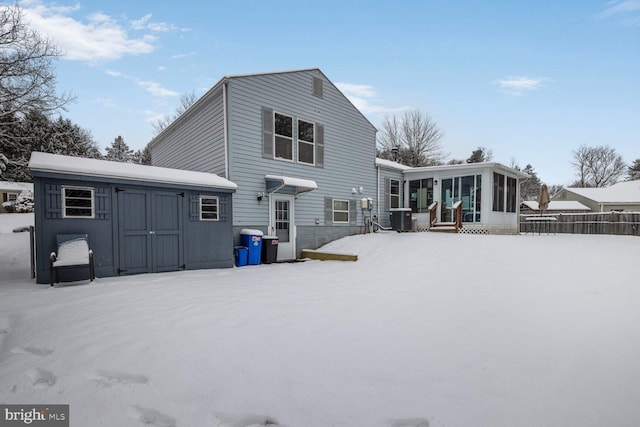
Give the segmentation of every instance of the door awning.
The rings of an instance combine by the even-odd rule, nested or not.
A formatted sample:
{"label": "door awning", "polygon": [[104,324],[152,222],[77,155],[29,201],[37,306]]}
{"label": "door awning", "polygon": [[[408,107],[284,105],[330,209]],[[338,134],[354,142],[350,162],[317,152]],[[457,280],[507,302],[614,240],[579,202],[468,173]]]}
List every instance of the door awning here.
{"label": "door awning", "polygon": [[274,193],[278,192],[290,194],[295,194],[295,195],[307,192],[312,191],[318,188],[315,181],[285,176],[271,175],[265,175],[266,185],[266,189],[268,193]]}

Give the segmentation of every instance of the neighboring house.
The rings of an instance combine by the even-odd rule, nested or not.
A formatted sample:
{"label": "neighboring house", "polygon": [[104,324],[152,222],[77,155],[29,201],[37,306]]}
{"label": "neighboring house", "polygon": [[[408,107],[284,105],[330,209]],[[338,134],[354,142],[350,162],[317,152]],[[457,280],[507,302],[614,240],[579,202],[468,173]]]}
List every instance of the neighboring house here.
{"label": "neighboring house", "polygon": [[[577,201],[571,201],[555,200],[550,202],[545,212],[550,214],[567,213],[587,213],[591,211],[590,208]],[[539,205],[537,201],[523,201],[521,204],[521,214],[540,214]]]}
{"label": "neighboring house", "polygon": [[[454,220],[453,206],[458,200],[462,202],[462,232],[471,233],[504,233],[509,234],[518,232],[518,225],[520,190],[520,180],[528,178],[526,173],[495,163],[477,163],[420,167],[408,167],[395,163],[396,167],[392,167],[395,162],[383,161],[379,159],[377,163],[381,181],[385,195],[385,203],[382,207],[380,215],[383,220],[388,216],[387,206],[392,206],[395,200],[395,180],[401,180],[400,205],[406,208],[411,208],[413,217],[417,222],[417,230],[424,230],[429,228],[430,215],[429,208],[435,208],[436,223],[448,223]],[[390,198],[386,201],[387,193]]]}
{"label": "neighboring house", "polygon": [[152,165],[213,173],[235,182],[238,186],[233,205],[233,231],[235,242],[239,244],[241,229],[258,229],[279,239],[278,260],[296,259],[303,248],[315,249],[335,239],[360,232],[371,211],[362,207],[362,199],[370,199],[377,203],[376,166],[376,129],[363,115],[318,68],[292,71],[224,77],[183,114],[150,142]]}
{"label": "neighboring house", "polygon": [[551,197],[552,201],[577,201],[586,206],[594,212],[625,211],[631,211],[640,212],[640,179],[633,181],[624,181],[605,188],[564,188]]}
{"label": "neighboring house", "polygon": [[95,273],[99,278],[118,275],[233,266],[232,209],[232,194],[237,187],[234,183],[213,174],[34,152],[28,166],[34,181],[36,260],[36,277],[38,283],[49,283],[49,254],[56,251],[56,235],[61,234],[87,234],[90,246],[94,253]]}
{"label": "neighboring house", "polygon": [[0,214],[8,211],[3,205],[4,203],[9,202],[15,202],[22,191],[26,190],[33,191],[33,184],[31,183],[18,182],[0,181],[0,192],[2,196],[0,203]]}

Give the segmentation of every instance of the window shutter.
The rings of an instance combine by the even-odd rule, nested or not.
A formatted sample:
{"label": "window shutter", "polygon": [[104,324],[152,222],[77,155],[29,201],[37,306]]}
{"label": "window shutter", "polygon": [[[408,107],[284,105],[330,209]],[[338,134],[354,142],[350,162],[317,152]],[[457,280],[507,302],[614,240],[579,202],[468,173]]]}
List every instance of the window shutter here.
{"label": "window shutter", "polygon": [[273,158],[273,110],[265,107],[262,107],[262,135],[263,151],[262,156],[266,158]]}
{"label": "window shutter", "polygon": [[332,225],[333,223],[333,199],[329,197],[325,197],[325,224],[328,225]]}
{"label": "window shutter", "polygon": [[109,220],[111,212],[110,211],[110,189],[107,187],[97,187],[94,189],[95,207],[95,218],[101,220]]}
{"label": "window shutter", "polygon": [[189,200],[189,217],[190,221],[198,221],[199,219],[199,195],[197,194],[191,194]]}
{"label": "window shutter", "polygon": [[357,225],[357,200],[353,199],[352,199],[350,200],[349,201],[349,224],[352,225]]}
{"label": "window shutter", "polygon": [[222,222],[228,222],[229,202],[230,197],[226,195],[220,195],[218,198],[218,212],[219,217],[218,220]]}
{"label": "window shutter", "polygon": [[45,217],[49,219],[53,219],[62,218],[62,213],[61,186],[54,184],[45,184]]}
{"label": "window shutter", "polygon": [[315,166],[319,168],[324,168],[324,125],[316,123],[316,130],[315,153]]}

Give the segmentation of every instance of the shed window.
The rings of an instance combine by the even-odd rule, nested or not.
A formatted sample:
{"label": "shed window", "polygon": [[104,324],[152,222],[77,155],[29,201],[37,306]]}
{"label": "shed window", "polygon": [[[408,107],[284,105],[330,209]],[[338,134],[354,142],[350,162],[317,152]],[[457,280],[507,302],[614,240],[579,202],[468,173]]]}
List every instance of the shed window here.
{"label": "shed window", "polygon": [[7,196],[7,200],[11,202],[13,202],[17,201],[17,198],[18,194],[14,193],[8,193]]}
{"label": "shed window", "polygon": [[274,156],[275,158],[293,161],[293,118],[279,113],[274,113],[274,137],[275,141],[274,146]]}
{"label": "shed window", "polygon": [[349,200],[343,200],[333,199],[333,223],[349,223]]}
{"label": "shed window", "polygon": [[212,196],[200,196],[200,220],[207,221],[219,221],[219,198]]}
{"label": "shed window", "polygon": [[298,119],[298,162],[314,165],[315,140],[315,124],[313,123]]}
{"label": "shed window", "polygon": [[94,189],[89,187],[71,187],[63,186],[62,188],[63,218],[94,218],[94,210],[95,206],[94,199]]}

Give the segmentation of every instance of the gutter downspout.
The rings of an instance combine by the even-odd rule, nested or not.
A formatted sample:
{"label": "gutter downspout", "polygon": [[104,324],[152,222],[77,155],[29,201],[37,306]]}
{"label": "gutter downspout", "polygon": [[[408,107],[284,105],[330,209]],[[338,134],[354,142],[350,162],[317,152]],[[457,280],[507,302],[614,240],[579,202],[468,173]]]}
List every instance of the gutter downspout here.
{"label": "gutter downspout", "polygon": [[[377,203],[376,209],[377,213],[377,222],[379,223],[381,222],[380,213],[380,200],[379,202],[380,194],[380,167],[376,164],[377,174],[376,197]],[[375,165],[375,160],[374,163]]]}
{"label": "gutter downspout", "polygon": [[229,154],[228,135],[228,128],[227,123],[228,119],[227,104],[227,81],[225,80],[222,85],[223,91],[223,126],[224,142],[225,164],[225,178],[230,180],[229,171],[229,160],[230,152]]}

